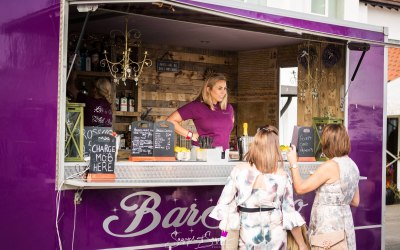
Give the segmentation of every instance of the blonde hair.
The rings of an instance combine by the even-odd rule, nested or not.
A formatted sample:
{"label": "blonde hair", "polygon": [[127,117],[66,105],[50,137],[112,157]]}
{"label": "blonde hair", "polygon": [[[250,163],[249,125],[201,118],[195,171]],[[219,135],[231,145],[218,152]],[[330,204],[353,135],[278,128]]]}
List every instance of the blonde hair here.
{"label": "blonde hair", "polygon": [[264,126],[266,127],[259,128],[254,138],[254,141],[250,144],[249,149],[244,158],[247,161],[253,166],[254,164],[257,169],[263,173],[274,173],[278,168],[279,162],[283,168],[283,160],[280,149],[279,144],[279,136],[277,128],[270,125]]}
{"label": "blonde hair", "polygon": [[321,139],[321,144],[322,152],[330,159],[335,157],[339,157],[347,155],[350,153],[350,146],[351,148],[349,136],[345,127],[341,124],[329,124],[324,127],[322,132]]}
{"label": "blonde hair", "polygon": [[[215,110],[214,107],[210,93],[208,90],[208,88],[212,89],[215,85],[217,82],[222,80],[226,82],[227,80],[224,74],[218,73],[214,73],[207,77],[199,94],[196,99],[205,103],[209,106],[211,110]],[[228,101],[228,92],[224,97],[222,101],[219,103],[221,110],[226,110]]]}
{"label": "blonde hair", "polygon": [[[110,104],[113,103],[112,96],[112,87],[113,89],[111,82],[106,78],[99,78],[95,83],[95,89],[98,95],[106,99]],[[107,85],[111,86],[110,87],[108,90]]]}

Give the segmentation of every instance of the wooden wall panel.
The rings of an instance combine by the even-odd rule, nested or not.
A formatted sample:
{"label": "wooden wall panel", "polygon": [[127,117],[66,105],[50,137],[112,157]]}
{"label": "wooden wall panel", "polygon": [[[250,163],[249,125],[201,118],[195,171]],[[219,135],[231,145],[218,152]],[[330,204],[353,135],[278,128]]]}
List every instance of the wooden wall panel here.
{"label": "wooden wall panel", "polygon": [[[237,52],[214,51],[202,49],[178,47],[173,47],[166,45],[148,44],[143,46],[142,50],[146,50],[153,63],[152,67],[144,69],[140,82],[142,93],[142,111],[152,108],[149,114],[149,120],[164,120],[175,110],[179,107],[195,99],[200,91],[204,81],[206,71],[225,73],[228,79],[229,97],[229,103],[236,102],[237,84]],[[179,72],[156,72],[156,61],[161,59],[178,61],[180,65]],[[184,124],[192,124],[190,121]]]}
{"label": "wooden wall panel", "polygon": [[276,125],[277,120],[276,111],[278,87],[277,86],[277,71],[276,67],[277,57],[277,50],[274,48],[260,50],[239,52],[238,61],[238,97],[237,101],[238,105],[237,118],[238,136],[243,135],[242,123],[247,122],[249,126],[249,135],[254,135],[258,127],[268,124],[272,124]]}
{"label": "wooden wall panel", "polygon": [[298,77],[298,126],[312,126],[313,117],[325,117],[344,118],[344,113],[340,108],[340,87],[345,83],[345,69],[344,46],[338,45],[341,55],[340,59],[336,64],[331,67],[326,67],[322,60],[322,54],[328,43],[307,43],[299,45],[299,48],[314,47],[317,54],[310,65],[309,70],[299,64]]}

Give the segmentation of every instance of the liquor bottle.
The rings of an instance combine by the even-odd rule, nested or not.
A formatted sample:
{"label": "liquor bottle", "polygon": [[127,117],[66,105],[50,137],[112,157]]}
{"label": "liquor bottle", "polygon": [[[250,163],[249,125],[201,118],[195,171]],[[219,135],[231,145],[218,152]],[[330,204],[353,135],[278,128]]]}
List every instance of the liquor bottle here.
{"label": "liquor bottle", "polygon": [[247,123],[243,123],[243,134],[238,140],[239,158],[239,160],[243,160],[244,159],[244,155],[247,153],[248,149],[249,142],[248,129],[248,125]]}
{"label": "liquor bottle", "polygon": [[120,142],[119,149],[125,149],[126,147],[126,141],[125,136],[122,132],[122,134],[120,134]]}
{"label": "liquor bottle", "polygon": [[116,111],[120,111],[120,93],[115,99],[115,109]]}
{"label": "liquor bottle", "polygon": [[91,59],[92,66],[91,70],[96,72],[99,71],[99,53],[95,52],[93,54],[92,52]]}
{"label": "liquor bottle", "polygon": [[126,131],[125,137],[126,149],[131,149],[131,143],[132,145],[131,136],[131,126],[130,124],[127,133]]}
{"label": "liquor bottle", "polygon": [[128,111],[130,112],[134,112],[134,101],[135,101],[132,95],[133,94],[129,94],[128,101]]}
{"label": "liquor bottle", "polygon": [[85,71],[86,69],[86,56],[85,52],[81,52],[80,55],[80,65],[79,63],[80,67],[80,71]]}
{"label": "liquor bottle", "polygon": [[243,136],[248,136],[248,123],[243,123]]}
{"label": "liquor bottle", "polygon": [[122,94],[121,93],[120,102],[120,111],[126,111],[124,112],[128,111],[128,101],[127,97]]}
{"label": "liquor bottle", "polygon": [[88,90],[86,86],[86,83],[84,82],[82,82],[82,86],[80,90],[80,94],[81,93],[85,95],[88,95]]}
{"label": "liquor bottle", "polygon": [[91,57],[88,51],[86,51],[85,64],[85,71],[91,71]]}

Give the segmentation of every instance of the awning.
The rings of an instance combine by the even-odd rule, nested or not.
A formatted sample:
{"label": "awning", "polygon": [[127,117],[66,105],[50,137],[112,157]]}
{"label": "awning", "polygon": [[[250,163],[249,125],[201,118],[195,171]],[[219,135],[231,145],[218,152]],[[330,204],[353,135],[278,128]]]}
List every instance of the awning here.
{"label": "awning", "polygon": [[357,42],[364,42],[370,44],[400,46],[396,44],[390,44],[386,42],[386,28],[378,26],[340,20],[334,20],[323,17],[281,9],[277,9],[243,2],[219,0],[208,1],[178,0],[163,0],[159,1],[139,0],[125,0],[120,1],[104,0],[90,1],[80,0],[70,1],[70,5],[93,4],[117,4],[125,3],[129,4],[142,3],[160,3],[202,13],[210,14],[228,19],[237,20],[266,27],[275,28],[285,32],[289,36],[293,36],[298,37],[304,35],[323,37]]}
{"label": "awning", "polygon": [[386,42],[386,28],[382,27],[346,21],[335,20],[335,22],[327,22],[327,18],[319,17],[307,14],[258,6],[230,1],[218,1],[219,6],[213,1],[174,0],[170,1],[166,0],[161,2],[172,5],[199,11],[229,18],[241,19],[241,20],[271,27],[282,29],[287,32],[291,32],[299,34],[307,34],[358,42],[365,42],[371,44],[400,46],[397,44],[390,44]]}

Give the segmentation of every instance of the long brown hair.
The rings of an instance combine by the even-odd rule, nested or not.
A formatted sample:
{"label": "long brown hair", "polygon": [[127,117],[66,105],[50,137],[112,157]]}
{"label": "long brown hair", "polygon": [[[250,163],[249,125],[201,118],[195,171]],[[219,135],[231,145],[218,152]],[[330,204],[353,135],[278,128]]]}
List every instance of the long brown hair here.
{"label": "long brown hair", "polygon": [[345,127],[341,124],[329,124],[324,127],[321,137],[321,145],[323,153],[330,159],[335,157],[339,157],[347,155],[350,153],[350,146],[351,148],[349,136]]}
{"label": "long brown hair", "polygon": [[267,126],[258,129],[253,141],[250,145],[247,153],[244,157],[245,160],[249,162],[253,166],[254,164],[256,168],[263,173],[272,173],[276,172],[279,163],[283,167],[283,161],[279,145],[279,133],[277,128],[268,124]]}
{"label": "long brown hair", "polygon": [[[227,80],[225,75],[220,73],[212,73],[211,75],[207,77],[199,94],[196,99],[205,103],[209,106],[211,110],[214,110],[214,105],[213,105],[211,96],[207,88],[212,89],[218,81],[222,80],[226,82]],[[227,105],[228,101],[228,92],[220,103],[219,103],[221,110],[226,110]]]}

